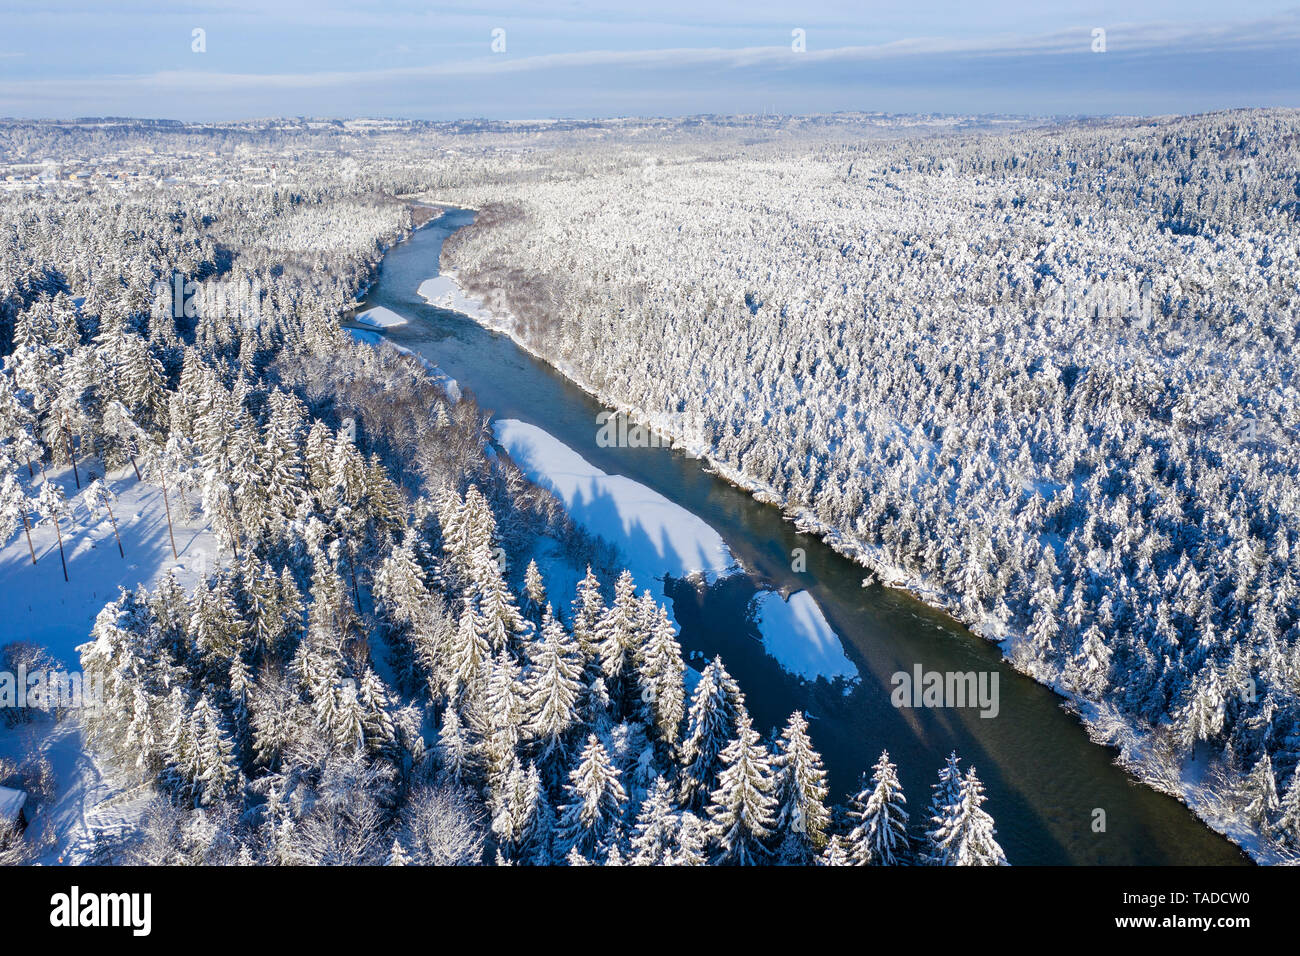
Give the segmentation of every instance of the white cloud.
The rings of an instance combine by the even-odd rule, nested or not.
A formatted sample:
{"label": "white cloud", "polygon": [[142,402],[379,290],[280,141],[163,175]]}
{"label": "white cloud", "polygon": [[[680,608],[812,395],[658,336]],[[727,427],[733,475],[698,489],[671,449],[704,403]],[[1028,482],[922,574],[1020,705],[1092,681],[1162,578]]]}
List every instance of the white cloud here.
{"label": "white cloud", "polygon": [[[679,78],[687,71],[797,71],[815,79],[819,68],[872,63],[894,68],[903,77],[911,60],[942,57],[956,63],[1002,58],[1044,58],[1091,55],[1091,23],[1053,32],[1031,35],[923,36],[872,45],[844,46],[819,51],[811,41],[806,53],[793,53],[788,45],[729,48],[713,46],[633,50],[587,50],[528,56],[484,54],[476,58],[414,66],[274,73],[173,70],[149,73],[0,79],[0,104],[60,103],[97,104],[167,94],[206,96],[322,90],[349,90],[424,80],[483,80],[520,74],[594,70],[608,77],[620,71],[655,71]],[[1156,54],[1189,55],[1300,47],[1300,12],[1291,12],[1245,23],[1195,23],[1176,21],[1136,24],[1107,24],[1108,57],[1138,57]],[[278,107],[284,112],[302,112],[293,108]]]}

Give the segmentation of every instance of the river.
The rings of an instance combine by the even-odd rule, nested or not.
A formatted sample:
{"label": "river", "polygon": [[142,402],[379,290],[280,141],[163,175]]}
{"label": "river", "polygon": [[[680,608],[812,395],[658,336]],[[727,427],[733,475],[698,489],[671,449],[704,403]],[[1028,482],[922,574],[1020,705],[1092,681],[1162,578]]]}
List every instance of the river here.
{"label": "river", "polygon": [[[860,585],[865,571],[809,535],[798,533],[779,511],[702,469],[700,461],[668,448],[602,447],[597,441],[599,403],[542,361],[458,312],[430,306],[416,292],[422,281],[436,275],[442,242],[449,233],[474,220],[470,211],[451,210],[389,251],[361,307],[387,307],[409,321],[384,332],[387,338],[424,356],[452,377],[495,417],[520,419],[544,429],[599,468],[643,483],[714,527],[747,571],[706,587],[679,580],[668,585],[684,651],[720,656],[742,687],[759,731],[781,726],[795,708],[809,712],[812,737],[828,768],[833,800],[844,800],[886,747],[897,765],[916,828],[944,757],[955,748],[964,768],[974,765],[988,792],[985,807],[995,818],[1000,842],[1012,864],[1143,864],[1226,865],[1250,862],[1237,847],[1205,826],[1179,801],[1151,790],[1114,764],[1114,752],[1091,742],[1078,720],[1063,710],[1057,695],[1006,666],[997,647],[901,591]],[[766,653],[746,612],[756,591],[809,591],[861,676],[849,691],[824,681],[806,682],[790,674]],[[999,692],[998,716],[986,719],[976,708],[894,708],[890,676],[919,664],[925,671],[997,673]],[[793,571],[793,549],[803,549],[807,566]],[[1104,830],[1097,830],[1098,810],[1104,811]]]}

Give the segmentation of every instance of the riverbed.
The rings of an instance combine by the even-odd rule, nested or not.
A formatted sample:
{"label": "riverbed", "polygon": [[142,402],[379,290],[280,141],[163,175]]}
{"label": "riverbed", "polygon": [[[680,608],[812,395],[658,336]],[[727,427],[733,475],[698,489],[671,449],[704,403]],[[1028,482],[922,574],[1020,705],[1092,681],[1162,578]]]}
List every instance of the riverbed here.
{"label": "riverbed", "polygon": [[[757,728],[766,735],[798,708],[809,714],[811,735],[829,770],[832,802],[848,799],[884,748],[897,765],[916,827],[946,754],[954,750],[983,780],[1001,844],[1012,864],[1241,864],[1249,861],[1235,845],[1203,825],[1181,802],[1145,787],[1114,763],[1114,752],[1091,742],[1078,720],[1062,709],[1060,697],[1007,666],[998,648],[905,593],[878,586],[862,587],[864,570],[785,520],[780,512],[705,470],[699,460],[667,447],[631,447],[600,441],[602,407],[596,399],[502,334],[489,330],[460,311],[431,305],[416,290],[436,274],[443,240],[474,219],[471,211],[450,210],[389,251],[359,310],[383,308],[407,321],[372,330],[435,365],[497,419],[535,425],[596,470],[641,484],[686,511],[717,532],[741,569],[712,577],[667,577],[663,582],[686,655],[720,656],[743,689]],[[894,706],[895,674],[915,674],[972,673],[997,682],[996,712],[975,706]],[[808,665],[795,647],[776,647],[778,640],[826,642]],[[566,607],[570,595],[552,596]]]}

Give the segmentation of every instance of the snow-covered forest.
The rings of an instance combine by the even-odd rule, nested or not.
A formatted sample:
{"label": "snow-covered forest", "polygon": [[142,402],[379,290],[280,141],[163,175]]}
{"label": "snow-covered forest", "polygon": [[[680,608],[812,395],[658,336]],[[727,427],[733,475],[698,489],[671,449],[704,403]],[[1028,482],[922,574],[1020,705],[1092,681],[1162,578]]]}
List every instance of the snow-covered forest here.
{"label": "snow-covered forest", "polygon": [[[1160,490],[1186,480],[1171,450],[1079,480],[1073,510],[1059,502],[1072,474],[1177,428],[1147,410],[1142,440],[1077,419],[1071,390],[1107,396],[1089,375],[1010,352],[1008,368],[983,368],[977,393],[955,357],[933,398],[911,393],[926,364],[956,346],[940,322],[907,334],[909,363],[880,366],[897,310],[853,314],[849,285],[836,304],[822,299],[825,270],[852,269],[855,290],[885,233],[863,221],[830,263],[816,254],[888,179],[952,181],[944,209],[955,218],[962,190],[1005,192],[1005,218],[1046,215],[1046,200],[964,142],[956,160],[899,160],[867,148],[664,165],[634,204],[601,193],[643,173],[617,158],[572,171],[568,148],[543,156],[516,146],[534,134],[413,126],[389,135],[302,126],[158,128],[0,124],[0,156],[14,165],[53,155],[70,164],[147,151],[153,172],[122,187],[57,184],[0,192],[0,540],[23,558],[6,571],[6,605],[50,603],[77,582],[79,546],[92,535],[141,575],[68,640],[103,704],[91,709],[6,705],[0,743],[32,742],[29,752],[0,746],[0,784],[28,792],[27,830],[0,833],[0,860],[163,864],[1006,864],[977,771],[950,756],[929,793],[905,796],[885,752],[846,806],[833,806],[804,714],[779,727],[756,727],[722,659],[688,669],[669,613],[545,492],[491,446],[487,417],[407,354],[349,336],[340,326],[389,245],[414,228],[408,194],[493,194],[500,209],[454,255],[466,278],[499,286],[521,316],[540,309],[531,335],[618,401],[697,416],[712,455],[878,545],[893,566],[942,574],[963,560],[969,607],[1010,624],[1033,617],[1033,659],[1046,669],[1069,661],[1071,642],[1113,661],[1094,675],[1097,699],[1156,715],[1154,689],[1121,676],[1145,641],[1139,603],[1228,547],[1239,558],[1202,593],[1171,597],[1161,638],[1188,649],[1168,658],[1164,712],[1191,686],[1203,737],[1232,742],[1234,759],[1294,776],[1280,728],[1294,716],[1295,631],[1285,549],[1290,529],[1281,452],[1258,453],[1248,475],[1192,457],[1186,467],[1219,503],[1180,560],[1139,522],[1177,529],[1197,500],[1185,489],[1171,506]],[[123,805],[133,798],[141,810],[119,833],[64,846],[53,822],[60,786],[39,741],[67,726]],[[1048,497],[1008,498],[1007,428],[1042,443],[1015,458]],[[1261,416],[1291,409],[1235,364],[1216,363],[1217,389],[1250,387]],[[9,633],[0,670],[53,665],[60,651]],[[1078,550],[1096,551],[1099,594],[1131,564],[1139,570],[1108,603],[1071,577]],[[213,538],[217,561],[176,573],[181,528]],[[575,593],[550,593],[535,557],[560,553],[581,579]],[[803,227],[796,207],[763,189],[826,177]],[[855,364],[898,374],[894,384],[835,372],[843,347],[862,340]],[[798,419],[799,454],[741,456],[764,428],[769,449]],[[1243,671],[1260,675],[1260,705],[1224,707]],[[1276,226],[1259,250],[1266,276],[1289,274]],[[912,238],[898,265],[937,269],[938,251]],[[977,507],[985,509],[982,565],[965,557]],[[1177,454],[1207,457],[1220,439],[1195,431]],[[1281,810],[1265,807],[1277,827],[1295,826],[1295,784]],[[1277,336],[1283,299],[1251,315]],[[1274,117],[1248,136],[1281,138],[1286,120]],[[152,544],[130,529],[152,515],[159,530]],[[1274,593],[1265,641],[1256,596]],[[599,374],[574,353],[595,343]],[[1191,638],[1202,616],[1221,638]],[[179,310],[176,276],[196,286]],[[767,420],[735,418],[736,399]],[[1295,216],[1251,201],[1259,216]],[[837,202],[844,216],[813,226]]]}
{"label": "snow-covered forest", "polygon": [[1176,796],[1192,785],[1210,789],[1260,847],[1283,853],[1300,845],[1300,470],[1294,348],[1300,311],[1300,112],[1235,111],[1180,119],[1091,121],[1017,130],[875,140],[811,134],[741,143],[660,142],[559,151],[447,195],[482,209],[478,222],[449,241],[443,260],[465,289],[493,306],[495,323],[601,397],[706,456],[720,473],[779,506],[888,584],[906,587],[998,642],[1019,668],[1071,698],[1097,739],[1118,746],[1127,766]]}

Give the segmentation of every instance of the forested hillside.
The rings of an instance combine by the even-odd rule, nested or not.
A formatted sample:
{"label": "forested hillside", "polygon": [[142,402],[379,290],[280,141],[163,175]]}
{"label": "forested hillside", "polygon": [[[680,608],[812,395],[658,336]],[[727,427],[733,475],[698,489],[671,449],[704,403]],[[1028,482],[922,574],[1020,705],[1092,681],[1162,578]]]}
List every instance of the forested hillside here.
{"label": "forested hillside", "polygon": [[465,288],[495,307],[502,327],[602,397],[706,455],[722,473],[785,509],[886,582],[907,586],[1003,646],[1021,669],[1073,698],[1094,731],[1149,781],[1178,795],[1202,786],[1262,845],[1283,853],[1300,845],[1300,603],[1296,576],[1300,499],[1294,347],[1300,315],[1300,113],[1257,110],[1157,121],[1122,120],[883,142],[778,139],[749,145],[656,144],[556,154],[527,173],[504,168],[497,181],[451,194],[483,209],[477,224],[450,241],[443,258]]}
{"label": "forested hillside", "polygon": [[[0,543],[53,527],[62,557],[72,508],[99,514],[115,500],[103,477],[160,488],[168,522],[195,512],[221,545],[221,561],[188,590],[164,569],[155,584],[122,590],[77,640],[87,684],[103,688],[102,707],[72,710],[35,703],[6,710],[4,735],[75,721],[87,751],[149,805],[131,830],[86,849],[86,862],[257,864],[637,863],[1005,864],[977,773],[950,757],[923,811],[917,794],[910,814],[887,752],[846,807],[828,807],[825,773],[800,712],[782,728],[754,727],[742,691],[719,659],[688,673],[669,614],[544,492],[490,446],[486,417],[470,399],[455,400],[413,357],[353,340],[339,326],[388,246],[412,229],[411,209],[397,194],[454,182],[465,189],[518,160],[435,160],[444,133],[417,128],[387,139],[339,145],[323,133],[230,130],[79,132],[37,125],[0,127],[0,147],[10,161],[52,152],[83,159],[110,149],[178,157],[129,189],[49,187],[0,195]],[[38,751],[13,761],[0,757],[0,783],[31,790],[35,815],[53,786]],[[545,542],[586,573],[575,594],[550,594],[534,557]],[[53,850],[53,835],[36,825],[0,835],[0,861],[25,863]],[[34,590],[60,586],[59,567],[33,550],[25,571]],[[4,668],[41,660],[45,650],[16,639],[0,647]],[[229,151],[264,180],[227,176]],[[295,167],[280,176],[287,140]]]}

